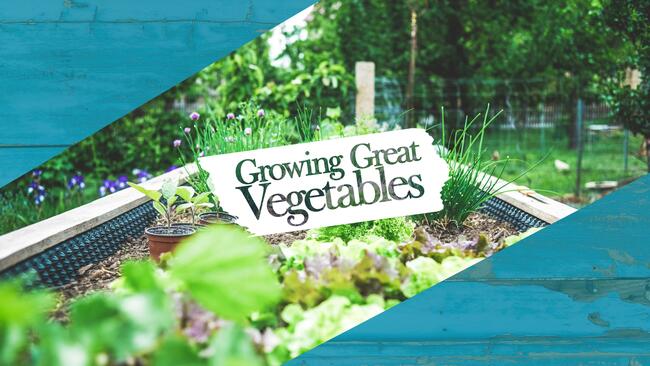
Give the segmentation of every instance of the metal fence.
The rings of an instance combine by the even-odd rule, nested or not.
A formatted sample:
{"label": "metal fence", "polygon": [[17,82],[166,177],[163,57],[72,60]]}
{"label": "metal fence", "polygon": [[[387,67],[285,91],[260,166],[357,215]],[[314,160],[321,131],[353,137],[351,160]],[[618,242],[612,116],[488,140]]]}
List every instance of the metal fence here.
{"label": "metal fence", "polygon": [[645,173],[641,138],[632,136],[614,117],[610,108],[599,94],[587,91],[571,94],[568,87],[558,80],[539,79],[529,80],[478,80],[474,79],[422,81],[417,84],[411,108],[407,107],[404,85],[394,78],[375,77],[375,119],[391,127],[404,126],[407,113],[421,126],[435,126],[441,123],[441,106],[445,111],[445,122],[447,126],[461,127],[466,119],[485,112],[488,102],[490,106],[490,116],[500,113],[486,131],[487,149],[496,156],[509,154],[513,158],[527,160],[530,164],[535,157],[546,156],[547,164],[555,164],[558,179],[572,179],[575,188],[573,193],[581,196],[598,195]]}

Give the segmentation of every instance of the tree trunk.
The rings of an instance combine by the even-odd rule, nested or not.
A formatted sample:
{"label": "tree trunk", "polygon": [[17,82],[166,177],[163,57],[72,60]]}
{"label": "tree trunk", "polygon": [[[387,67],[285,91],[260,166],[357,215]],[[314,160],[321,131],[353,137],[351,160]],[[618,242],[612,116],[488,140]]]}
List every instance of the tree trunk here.
{"label": "tree trunk", "polygon": [[411,128],[416,127],[414,104],[414,97],[415,79],[416,65],[417,43],[417,12],[414,7],[411,10],[411,44],[410,57],[406,95],[406,104],[407,108],[406,121],[406,127]]}

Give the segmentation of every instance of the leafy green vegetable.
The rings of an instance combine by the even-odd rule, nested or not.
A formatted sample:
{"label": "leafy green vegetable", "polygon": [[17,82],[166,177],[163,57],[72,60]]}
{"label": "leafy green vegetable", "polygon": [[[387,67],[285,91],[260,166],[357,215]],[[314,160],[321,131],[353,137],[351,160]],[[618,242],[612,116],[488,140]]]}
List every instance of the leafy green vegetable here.
{"label": "leafy green vegetable", "polygon": [[264,366],[264,361],[256,352],[250,338],[238,324],[231,324],[221,329],[216,335],[211,343],[210,347],[213,354],[210,359],[209,366]]}
{"label": "leafy green vegetable", "polygon": [[277,303],[280,299],[281,289],[277,278],[265,259],[267,245],[263,240],[253,237],[238,227],[226,225],[214,225],[198,233],[179,246],[174,257],[169,263],[171,276],[181,281],[187,290],[199,304],[225,318],[241,322],[253,312],[263,310]]}
{"label": "leafy green vegetable", "polygon": [[286,328],[281,328],[276,331],[276,335],[281,339],[281,348],[286,348],[291,357],[295,357],[364,321],[382,312],[385,308],[375,303],[376,299],[372,302],[364,305],[353,304],[345,297],[333,296],[312,309],[304,310],[297,304],[291,304],[285,307],[281,314],[282,319],[288,324]]}
{"label": "leafy green vegetable", "polygon": [[20,283],[16,281],[10,282],[0,283],[0,364],[10,365],[17,363],[19,354],[25,350],[29,343],[29,332],[31,328],[43,322],[46,313],[54,304],[54,297],[49,293],[40,291],[24,292]]}
{"label": "leafy green vegetable", "polygon": [[382,237],[390,241],[401,242],[409,239],[412,235],[415,224],[407,218],[400,217],[372,221],[319,228],[312,230],[311,237],[320,241],[331,241],[338,238],[346,242],[356,239],[361,240],[371,235]]}
{"label": "leafy green vegetable", "polygon": [[179,365],[188,366],[199,366],[206,365],[206,360],[199,357],[197,349],[188,343],[186,339],[179,336],[171,336],[163,341],[154,353],[152,361],[152,366],[175,366]]}
{"label": "leafy green vegetable", "polygon": [[541,228],[533,227],[522,233],[515,235],[510,236],[504,239],[503,243],[506,247],[514,244],[543,229],[544,228]]}

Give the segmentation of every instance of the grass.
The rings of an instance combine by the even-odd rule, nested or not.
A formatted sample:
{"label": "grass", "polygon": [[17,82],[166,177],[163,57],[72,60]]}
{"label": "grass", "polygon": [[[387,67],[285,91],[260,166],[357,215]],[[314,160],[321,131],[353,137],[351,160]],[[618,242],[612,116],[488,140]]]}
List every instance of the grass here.
{"label": "grass", "polygon": [[[541,162],[524,176],[517,180],[517,184],[525,185],[551,197],[566,197],[575,193],[576,184],[577,150],[568,149],[568,138],[564,130],[530,130],[522,131],[509,130],[491,131],[486,134],[484,142],[486,158],[491,158],[496,150],[501,159],[508,158],[512,159],[503,172],[502,179],[515,179],[524,167]],[[623,132],[618,131],[608,136],[594,136],[592,140],[585,142],[582,164],[582,195],[588,196],[589,192],[584,189],[584,184],[591,181],[620,180],[638,177],[646,173],[646,162],[636,155],[642,140],[639,136],[635,137],[631,135],[629,140],[628,171],[624,171],[624,141]],[[559,173],[553,162],[557,159],[570,164],[570,171]]]}

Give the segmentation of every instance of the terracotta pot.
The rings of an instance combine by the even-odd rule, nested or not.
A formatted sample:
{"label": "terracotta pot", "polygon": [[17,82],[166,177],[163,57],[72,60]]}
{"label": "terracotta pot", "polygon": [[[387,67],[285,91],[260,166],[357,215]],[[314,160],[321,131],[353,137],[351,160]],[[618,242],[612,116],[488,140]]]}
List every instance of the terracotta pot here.
{"label": "terracotta pot", "polygon": [[169,227],[163,226],[159,226],[155,227],[152,227],[145,229],[145,235],[147,236],[149,244],[150,257],[157,262],[160,260],[160,255],[164,253],[173,251],[181,241],[195,233],[197,229],[192,227],[182,226],[173,226]]}
{"label": "terracotta pot", "polygon": [[199,215],[199,219],[198,223],[202,225],[219,224],[234,224],[238,218],[234,216],[223,212],[207,212]]}

